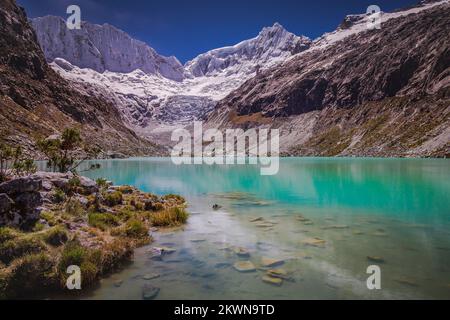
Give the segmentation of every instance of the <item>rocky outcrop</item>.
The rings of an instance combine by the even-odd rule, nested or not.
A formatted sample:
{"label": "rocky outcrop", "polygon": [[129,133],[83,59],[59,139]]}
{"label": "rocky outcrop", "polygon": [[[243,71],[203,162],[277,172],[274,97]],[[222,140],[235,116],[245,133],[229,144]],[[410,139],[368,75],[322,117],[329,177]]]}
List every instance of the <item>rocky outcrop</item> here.
{"label": "rocky outcrop", "polygon": [[[56,188],[69,193],[70,187],[70,183],[74,176],[72,173],[64,173],[39,172],[26,177],[15,178],[9,181],[0,184],[0,225],[11,225],[23,228],[26,228],[39,220],[43,204],[53,202],[53,194]],[[76,176],[78,183],[77,188],[79,192],[86,195],[90,195],[98,192],[99,188],[95,181],[82,176]]]}
{"label": "rocky outcrop", "polygon": [[42,180],[35,177],[26,177],[24,178],[18,178],[0,184],[0,225],[13,225],[25,228],[38,220],[41,211],[40,207],[43,203],[43,197],[40,192],[42,188]]}
{"label": "rocky outcrop", "polygon": [[39,45],[34,31],[29,23],[24,10],[18,7],[14,0],[2,0],[0,6],[0,140],[12,145],[22,145],[27,153],[38,156],[34,146],[34,139],[58,133],[67,127],[79,127],[83,135],[88,136],[92,144],[96,144],[103,150],[121,152],[128,155],[158,154],[161,150],[148,141],[140,138],[124,124],[122,117],[115,107],[104,100],[75,90],[49,67]]}

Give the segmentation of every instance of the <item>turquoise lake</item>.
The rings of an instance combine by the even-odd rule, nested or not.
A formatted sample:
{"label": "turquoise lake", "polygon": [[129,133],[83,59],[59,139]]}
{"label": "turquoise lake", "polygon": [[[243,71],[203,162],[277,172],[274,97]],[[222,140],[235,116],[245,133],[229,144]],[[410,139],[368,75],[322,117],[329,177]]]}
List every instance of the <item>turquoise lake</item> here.
{"label": "turquoise lake", "polygon": [[[427,159],[289,158],[281,159],[279,174],[272,176],[261,176],[259,165],[186,165],[176,166],[167,158],[135,158],[135,159],[99,161],[101,169],[83,174],[92,178],[106,178],[116,184],[132,185],[144,191],[162,195],[170,193],[180,194],[188,200],[190,216],[188,224],[181,229],[153,232],[154,244],[136,250],[133,262],[121,271],[102,281],[100,287],[88,294],[85,298],[96,299],[141,299],[143,287],[148,283],[161,289],[156,299],[430,299],[450,299],[450,161]],[[280,264],[271,269],[282,269],[284,282],[275,284],[262,281],[268,270],[261,265],[262,258],[279,260]],[[378,265],[381,270],[381,290],[368,290],[366,281],[370,275],[366,273],[369,265]],[[152,259],[152,247],[169,247],[177,250],[159,260]],[[255,267],[254,272],[240,272],[233,267],[238,261],[250,261]],[[244,250],[246,256],[236,254],[237,249]],[[222,207],[218,210],[212,210],[214,203]]]}

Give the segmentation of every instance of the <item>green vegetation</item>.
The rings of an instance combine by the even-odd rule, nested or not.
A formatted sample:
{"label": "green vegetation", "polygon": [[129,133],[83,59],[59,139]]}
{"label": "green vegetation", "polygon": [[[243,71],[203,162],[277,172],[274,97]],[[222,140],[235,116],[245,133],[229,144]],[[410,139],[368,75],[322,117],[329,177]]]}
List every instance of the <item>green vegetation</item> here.
{"label": "green vegetation", "polygon": [[65,211],[68,215],[78,217],[82,216],[84,214],[85,210],[83,206],[78,199],[69,199],[66,204],[65,207]]}
{"label": "green vegetation", "polygon": [[154,213],[151,217],[151,223],[155,226],[161,227],[174,226],[178,226],[182,224],[186,223],[187,219],[188,219],[189,215],[183,208],[175,207],[158,212]]}
{"label": "green vegetation", "polygon": [[64,191],[58,188],[55,188],[53,191],[53,198],[56,204],[57,203],[61,203],[65,201],[66,199],[66,195]]}
{"label": "green vegetation", "polygon": [[83,282],[83,287],[88,287],[92,285],[97,278],[100,271],[101,258],[101,254],[98,250],[94,250],[86,248],[80,245],[78,241],[74,241],[67,244],[64,249],[61,256],[58,266],[58,272],[61,278],[61,282],[64,286],[68,276],[66,272],[68,267],[72,265],[80,266]]}
{"label": "green vegetation", "polygon": [[25,256],[14,264],[13,269],[9,276],[7,292],[10,297],[19,296],[26,294],[34,295],[37,287],[38,288],[45,291],[56,286],[56,271],[54,267],[55,263],[53,258],[49,254],[43,253],[38,253],[36,254],[30,254]]}
{"label": "green vegetation", "polygon": [[14,239],[19,236],[19,232],[9,227],[0,227],[0,243],[2,243],[6,241]]}
{"label": "green vegetation", "polygon": [[40,238],[32,235],[21,235],[8,240],[4,241],[0,243],[0,261],[6,264],[8,264],[15,259],[20,258],[28,254],[38,253],[46,249],[45,245]]}
{"label": "green vegetation", "polygon": [[105,195],[104,200],[105,204],[110,207],[113,207],[122,204],[123,200],[123,195],[121,191],[114,191],[116,192],[109,193]]}
{"label": "green vegetation", "polygon": [[90,226],[98,228],[103,231],[107,230],[111,227],[118,226],[120,223],[119,218],[109,213],[90,213],[88,216],[88,221]]}
{"label": "green vegetation", "polygon": [[55,226],[58,222],[56,217],[54,213],[49,211],[43,211],[40,216],[41,216],[42,220],[43,219],[47,222],[49,226]]}
{"label": "green vegetation", "polygon": [[22,152],[22,148],[19,146],[15,148],[9,146],[1,142],[0,147],[0,183],[7,179],[7,170],[9,165],[13,173],[17,176],[29,175],[36,172],[36,166],[33,160],[29,158],[24,157]]}
{"label": "green vegetation", "polygon": [[163,195],[162,199],[167,201],[171,201],[171,200],[175,201],[180,204],[181,204],[185,203],[185,199],[182,196],[174,194],[169,194],[164,196]]}
{"label": "green vegetation", "polygon": [[107,186],[107,180],[103,178],[100,178],[96,179],[96,181],[97,184],[100,189],[104,189],[107,188],[108,184]]}
{"label": "green vegetation", "polygon": [[43,235],[44,241],[48,244],[56,247],[62,245],[68,241],[69,237],[67,230],[64,227],[60,226],[56,226],[46,231]]}
{"label": "green vegetation", "polygon": [[[79,129],[71,128],[66,128],[60,137],[51,137],[37,141],[37,148],[47,157],[47,166],[54,172],[59,172],[64,173],[72,171],[73,173],[86,159],[95,158],[99,151],[99,149],[95,147],[91,147],[83,143]],[[77,154],[87,154],[82,160],[77,160]],[[99,164],[90,167],[97,170]]]}

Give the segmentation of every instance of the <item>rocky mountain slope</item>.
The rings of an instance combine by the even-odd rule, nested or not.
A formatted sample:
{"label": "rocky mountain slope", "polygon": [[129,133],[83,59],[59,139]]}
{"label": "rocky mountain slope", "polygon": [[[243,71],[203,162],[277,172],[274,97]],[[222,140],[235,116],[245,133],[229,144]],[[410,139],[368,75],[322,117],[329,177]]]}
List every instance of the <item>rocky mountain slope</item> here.
{"label": "rocky mountain slope", "polygon": [[[113,42],[120,50],[127,47],[129,42],[135,41],[123,32],[108,26],[100,26],[84,23],[80,31],[70,31],[63,28],[63,19],[49,16],[32,20],[37,33],[39,41],[54,70],[67,79],[79,90],[107,99],[118,107],[125,119],[139,131],[151,135],[154,128],[160,129],[162,125],[174,126],[183,125],[202,118],[211,111],[217,102],[260,71],[281,63],[287,58],[308,48],[311,42],[308,38],[295,36],[287,31],[279,24],[265,28],[254,38],[240,43],[234,46],[217,49],[201,55],[183,66],[176,65],[173,70],[182,70],[182,76],[153,71],[134,63],[136,57],[131,57],[126,53],[121,56],[115,56],[110,65],[103,68],[92,65],[98,60],[89,56],[92,49],[88,37],[99,43]],[[113,41],[108,33],[103,29],[112,29],[119,34]],[[159,59],[143,56],[145,62],[154,63]],[[116,65],[126,65],[131,61],[130,69],[118,69]],[[89,63],[82,62],[80,57],[89,59]],[[73,39],[83,39],[76,43]],[[77,36],[80,32],[84,36]],[[147,47],[151,52],[155,51]]]}
{"label": "rocky mountain slope", "polygon": [[66,127],[73,126],[81,128],[84,136],[89,136],[89,141],[99,146],[105,154],[119,152],[127,155],[142,154],[158,154],[160,149],[148,141],[140,138],[123,123],[121,115],[114,106],[99,98],[85,95],[71,88],[70,84],[59,76],[48,66],[33,29],[29,23],[24,10],[18,7],[14,0],[1,0],[0,6],[0,141],[15,145],[22,145],[29,154],[37,156],[34,146],[34,141],[39,138],[58,133]]}
{"label": "rocky mountain slope", "polygon": [[281,129],[282,152],[292,155],[363,155],[376,156],[450,156],[450,41],[448,35],[450,28],[450,5],[448,1],[427,3],[408,10],[383,15],[382,30],[367,30],[366,24],[369,17],[362,15],[346,20],[337,31],[325,35],[313,43],[310,49],[294,56],[282,65],[265,71],[248,81],[219,103],[209,118],[210,126],[235,127],[269,127]]}

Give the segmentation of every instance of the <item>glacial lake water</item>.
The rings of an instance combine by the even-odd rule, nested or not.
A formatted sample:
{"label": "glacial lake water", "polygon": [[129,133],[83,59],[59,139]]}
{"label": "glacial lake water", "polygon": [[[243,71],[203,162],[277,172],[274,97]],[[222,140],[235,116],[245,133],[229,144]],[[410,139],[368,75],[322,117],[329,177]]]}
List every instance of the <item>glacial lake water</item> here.
{"label": "glacial lake water", "polygon": [[[168,158],[137,158],[133,159],[100,161],[102,169],[85,173],[92,178],[103,177],[117,184],[128,184],[159,195],[170,193],[180,194],[188,200],[190,216],[188,224],[178,230],[167,230],[153,233],[154,243],[136,250],[133,262],[121,271],[101,281],[101,285],[83,298],[92,299],[142,299],[142,289],[147,284],[160,288],[158,299],[430,299],[450,299],[450,160],[386,159],[287,158],[281,160],[279,173],[274,176],[260,176],[260,167],[252,165],[227,166],[189,165],[175,166]],[[262,258],[281,260],[284,264],[274,267],[287,273],[281,285],[268,284],[261,279],[268,271],[260,266]],[[379,265],[381,272],[381,290],[369,290],[366,283],[368,276],[367,269],[369,265]],[[151,252],[153,247],[169,247],[177,250],[157,261]],[[232,265],[240,261],[251,261],[257,271],[244,273],[236,270]],[[242,258],[236,254],[236,248],[244,248],[251,256]],[[216,211],[211,208],[218,203],[222,208]],[[384,260],[370,261],[369,256]]]}

